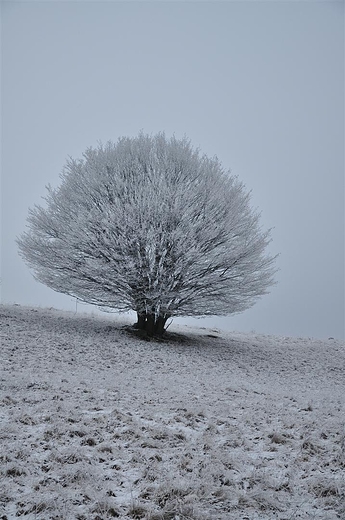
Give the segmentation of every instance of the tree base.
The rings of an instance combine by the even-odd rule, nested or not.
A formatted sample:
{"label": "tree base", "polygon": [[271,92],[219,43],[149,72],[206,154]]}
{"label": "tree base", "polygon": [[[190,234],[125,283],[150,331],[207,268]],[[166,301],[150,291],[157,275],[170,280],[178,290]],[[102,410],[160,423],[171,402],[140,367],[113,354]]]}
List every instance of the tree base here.
{"label": "tree base", "polygon": [[137,322],[134,326],[137,330],[145,332],[148,337],[162,337],[165,332],[165,325],[168,317],[156,317],[152,314],[137,314]]}

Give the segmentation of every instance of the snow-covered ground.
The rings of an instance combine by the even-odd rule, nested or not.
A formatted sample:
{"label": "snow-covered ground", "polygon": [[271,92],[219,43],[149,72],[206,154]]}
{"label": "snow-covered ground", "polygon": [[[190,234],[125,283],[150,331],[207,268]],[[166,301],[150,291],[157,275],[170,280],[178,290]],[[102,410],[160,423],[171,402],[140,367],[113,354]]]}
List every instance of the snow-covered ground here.
{"label": "snow-covered ground", "polygon": [[171,326],[169,339],[162,341],[146,341],[133,335],[113,316],[100,317],[81,315],[54,310],[1,305],[1,349],[0,518],[4,520],[20,517],[31,519],[102,519],[109,518],[165,520],[195,519],[240,520],[345,519],[345,345],[341,341],[278,337]]}

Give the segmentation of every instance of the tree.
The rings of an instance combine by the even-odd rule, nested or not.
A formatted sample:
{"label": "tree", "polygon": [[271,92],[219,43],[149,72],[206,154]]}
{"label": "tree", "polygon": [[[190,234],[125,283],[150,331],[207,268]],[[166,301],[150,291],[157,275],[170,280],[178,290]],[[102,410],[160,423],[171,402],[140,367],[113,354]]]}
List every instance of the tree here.
{"label": "tree", "polygon": [[61,186],[55,189],[48,185],[45,208],[36,204],[28,213],[28,230],[18,240],[20,254],[34,272],[35,278],[55,290],[75,297],[84,302],[119,311],[134,310],[137,314],[137,327],[147,331],[147,335],[162,335],[168,318],[178,316],[227,315],[240,312],[252,306],[273,282],[275,257],[265,254],[265,249],[270,240],[270,231],[262,232],[259,225],[259,214],[250,208],[250,195],[239,180],[224,170],[217,158],[209,158],[193,148],[188,139],[167,138],[163,132],[151,137],[141,133],[135,138],[121,137],[118,142],[87,149],[81,160],[68,159],[61,175]]}

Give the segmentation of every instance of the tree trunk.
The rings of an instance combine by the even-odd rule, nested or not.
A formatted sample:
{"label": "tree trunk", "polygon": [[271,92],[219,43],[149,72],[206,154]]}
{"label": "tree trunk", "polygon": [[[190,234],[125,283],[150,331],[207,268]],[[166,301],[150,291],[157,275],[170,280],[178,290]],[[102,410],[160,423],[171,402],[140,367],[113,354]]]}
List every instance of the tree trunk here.
{"label": "tree trunk", "polygon": [[135,325],[136,328],[140,330],[145,330],[146,328],[146,316],[145,314],[141,314],[137,313],[137,322]]}
{"label": "tree trunk", "polygon": [[156,335],[161,337],[164,334],[165,330],[165,326],[167,319],[168,318],[158,317],[155,324],[155,333]]}
{"label": "tree trunk", "polygon": [[155,317],[153,314],[149,314],[146,318],[146,329],[147,335],[151,337],[155,335]]}
{"label": "tree trunk", "polygon": [[149,337],[157,336],[160,337],[164,335],[165,329],[165,324],[168,318],[169,317],[163,317],[159,316],[157,317],[153,314],[143,314],[137,313],[137,322],[134,326],[138,329],[146,332]]}

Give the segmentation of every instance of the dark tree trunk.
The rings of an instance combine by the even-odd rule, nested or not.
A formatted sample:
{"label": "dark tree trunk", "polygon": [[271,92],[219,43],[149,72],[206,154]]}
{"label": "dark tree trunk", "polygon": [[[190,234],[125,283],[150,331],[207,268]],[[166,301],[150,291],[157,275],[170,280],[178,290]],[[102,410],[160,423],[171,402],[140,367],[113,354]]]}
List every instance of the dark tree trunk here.
{"label": "dark tree trunk", "polygon": [[141,314],[137,313],[137,322],[134,326],[138,329],[146,332],[147,336],[151,337],[156,336],[160,337],[164,334],[165,330],[165,325],[168,317],[157,317],[153,314]]}
{"label": "dark tree trunk", "polygon": [[136,328],[140,330],[145,330],[146,328],[146,316],[145,314],[141,314],[137,313],[137,322],[135,325]]}
{"label": "dark tree trunk", "polygon": [[168,318],[158,317],[158,318],[155,324],[155,332],[157,336],[161,336],[164,334],[165,330],[165,325]]}
{"label": "dark tree trunk", "polygon": [[154,336],[155,328],[155,316],[151,314],[148,314],[146,318],[146,331],[148,336]]}

